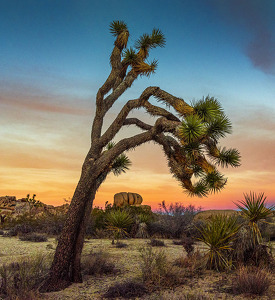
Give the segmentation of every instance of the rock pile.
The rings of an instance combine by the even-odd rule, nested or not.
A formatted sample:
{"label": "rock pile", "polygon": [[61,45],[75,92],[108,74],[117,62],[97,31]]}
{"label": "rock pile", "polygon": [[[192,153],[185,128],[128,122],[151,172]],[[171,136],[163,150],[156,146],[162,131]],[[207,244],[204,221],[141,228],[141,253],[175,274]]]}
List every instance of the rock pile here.
{"label": "rock pile", "polygon": [[39,206],[35,206],[33,203],[29,202],[27,198],[23,198],[16,200],[16,196],[2,196],[0,199],[0,213],[1,223],[3,223],[6,218],[15,218],[21,215],[27,214],[31,214],[37,217],[50,214],[54,215],[67,212],[69,205],[67,204],[55,207],[51,205],[47,205],[40,202]]}

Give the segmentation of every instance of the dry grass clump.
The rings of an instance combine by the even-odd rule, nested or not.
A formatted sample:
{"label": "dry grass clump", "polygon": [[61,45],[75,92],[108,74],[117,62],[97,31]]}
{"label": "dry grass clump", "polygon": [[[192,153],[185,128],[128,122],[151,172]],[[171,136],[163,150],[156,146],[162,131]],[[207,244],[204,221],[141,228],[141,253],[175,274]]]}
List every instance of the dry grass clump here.
{"label": "dry grass clump", "polygon": [[166,287],[166,288],[175,286],[183,283],[183,275],[180,269],[176,268],[169,262],[165,253],[163,250],[159,251],[153,250],[153,247],[144,247],[140,249],[140,257],[141,259],[140,264],[142,275],[142,280],[149,290],[153,290],[157,288]]}
{"label": "dry grass clump", "polygon": [[188,277],[193,276],[196,274],[200,274],[202,271],[205,265],[205,259],[203,255],[198,251],[197,251],[186,257],[183,256],[178,258],[174,261],[174,265],[178,267],[183,268],[185,272],[185,276]]}
{"label": "dry grass clump", "polygon": [[0,297],[11,299],[24,299],[29,300],[34,299],[38,299],[38,289],[41,284],[46,277],[50,266],[49,257],[39,254],[34,257],[25,258],[18,262],[16,262],[6,265],[0,266]]}
{"label": "dry grass clump", "polygon": [[103,297],[107,298],[111,298],[122,297],[127,299],[130,298],[136,297],[140,297],[148,293],[146,286],[142,283],[134,281],[128,281],[121,283],[117,283],[112,286],[109,287],[107,291],[103,296]]}
{"label": "dry grass clump", "polygon": [[108,254],[102,251],[98,251],[100,252],[92,252],[88,255],[83,258],[82,262],[82,266],[83,274],[88,275],[93,275],[112,274],[117,274],[120,270],[116,268],[114,264],[110,261]]}
{"label": "dry grass clump", "polygon": [[267,291],[271,284],[271,281],[269,273],[264,269],[263,268],[249,267],[241,267],[238,272],[232,283],[232,288],[234,292],[240,294],[244,293],[245,294],[262,295]]}

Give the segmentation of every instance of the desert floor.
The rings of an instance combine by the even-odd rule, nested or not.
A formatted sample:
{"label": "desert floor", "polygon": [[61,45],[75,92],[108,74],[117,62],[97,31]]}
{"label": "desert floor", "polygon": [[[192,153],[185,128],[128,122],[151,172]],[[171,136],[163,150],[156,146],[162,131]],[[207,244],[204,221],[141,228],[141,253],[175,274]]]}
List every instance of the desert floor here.
{"label": "desert floor", "polygon": [[[127,239],[122,241],[129,246],[126,248],[117,248],[112,245],[110,239],[91,239],[85,241],[83,256],[88,255],[91,251],[96,252],[102,250],[107,252],[116,266],[122,271],[115,275],[91,276],[84,276],[84,281],[80,284],[74,284],[62,291],[44,294],[40,295],[42,299],[57,299],[61,300],[66,299],[104,299],[102,296],[109,286],[118,282],[123,282],[127,279],[141,277],[140,262],[140,254],[139,249],[147,244],[150,240],[140,239]],[[206,271],[202,274],[191,278],[187,278],[184,285],[177,287],[172,290],[166,289],[156,292],[147,295],[136,299],[146,299],[150,300],[165,299],[177,300],[184,299],[247,299],[247,295],[233,295],[229,293],[229,288],[234,277],[232,273],[221,273],[210,271]],[[20,260],[21,258],[34,255],[38,253],[43,253],[53,255],[56,244],[55,238],[49,238],[48,242],[37,243],[33,242],[21,241],[16,237],[0,237],[0,265]],[[161,247],[167,254],[169,260],[173,261],[177,258],[186,254],[185,253],[182,246],[174,245],[172,240],[164,240],[166,247]],[[252,299],[275,299],[275,279],[273,274],[273,283],[266,296],[258,297]],[[197,244],[196,247],[203,251],[202,244]]]}

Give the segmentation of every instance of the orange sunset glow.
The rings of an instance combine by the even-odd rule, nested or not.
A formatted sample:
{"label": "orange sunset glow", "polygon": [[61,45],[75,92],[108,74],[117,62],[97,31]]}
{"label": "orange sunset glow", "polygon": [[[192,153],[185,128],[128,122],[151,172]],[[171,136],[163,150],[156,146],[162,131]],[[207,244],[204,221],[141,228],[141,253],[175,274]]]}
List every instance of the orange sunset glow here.
{"label": "orange sunset glow", "polygon": [[[99,4],[97,11],[77,1],[64,12],[43,8],[44,3],[32,10],[19,6],[18,11],[7,5],[0,10],[4,15],[0,20],[4,25],[0,31],[1,40],[0,71],[0,196],[10,195],[21,198],[29,194],[36,194],[39,201],[56,206],[63,204],[72,197],[80,176],[81,167],[90,145],[90,133],[95,110],[95,99],[98,89],[108,76],[110,69],[109,59],[114,41],[107,28],[112,20],[122,19],[129,25],[132,45],[138,36],[157,27],[163,31],[167,40],[165,48],[152,50],[152,60],[155,56],[159,62],[157,71],[150,78],[142,77],[120,98],[107,116],[103,126],[105,131],[127,100],[137,98],[147,86],[157,86],[189,103],[208,95],[218,99],[232,123],[233,133],[221,140],[221,145],[238,149],[241,155],[241,166],[237,168],[226,168],[220,170],[228,179],[225,189],[206,198],[188,197],[169,171],[166,160],[161,148],[152,142],[141,146],[127,153],[132,162],[130,170],[118,177],[110,174],[97,192],[94,205],[104,207],[106,201],[113,203],[114,194],[120,192],[135,192],[143,196],[143,203],[157,209],[160,202],[190,204],[207,209],[236,209],[234,202],[243,199],[243,193],[264,192],[270,205],[275,203],[275,35],[274,18],[264,15],[273,8],[265,10],[255,4],[240,14],[228,3],[223,6],[214,1],[207,5],[203,2],[199,5],[177,3],[169,8],[161,2],[157,8],[157,17],[151,17],[149,8],[145,10],[125,1],[125,10],[107,9]],[[115,137],[115,142],[126,136],[132,136],[140,131],[129,126]],[[132,114],[151,124],[156,120],[145,115],[145,111],[139,110]],[[130,14],[132,10],[136,13],[135,18]],[[250,22],[255,17],[258,22]]]}

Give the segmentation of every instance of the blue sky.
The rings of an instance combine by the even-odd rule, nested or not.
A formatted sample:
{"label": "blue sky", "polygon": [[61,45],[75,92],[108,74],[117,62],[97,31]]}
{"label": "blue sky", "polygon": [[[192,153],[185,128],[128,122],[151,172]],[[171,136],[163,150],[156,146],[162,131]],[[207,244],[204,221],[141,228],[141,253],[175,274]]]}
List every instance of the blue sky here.
{"label": "blue sky", "polygon": [[[167,91],[188,101],[210,95],[218,98],[233,122],[234,134],[226,139],[226,144],[239,148],[243,157],[243,166],[237,170],[227,170],[228,175],[238,186],[230,186],[231,197],[255,187],[255,177],[262,183],[256,188],[269,194],[275,200],[275,188],[270,184],[275,178],[274,129],[275,89],[275,1],[238,0],[226,1],[221,0],[169,1],[118,1],[8,0],[0,0],[0,135],[5,144],[0,165],[3,183],[0,192],[24,196],[31,188],[39,195],[38,189],[42,188],[41,199],[56,204],[62,196],[71,196],[78,177],[82,161],[89,144],[89,133],[94,107],[94,98],[98,88],[109,73],[109,57],[114,39],[109,32],[109,23],[115,19],[127,22],[130,33],[130,46],[142,33],[149,33],[155,27],[161,29],[166,37],[166,47],[152,50],[150,59],[156,58],[159,62],[157,72],[149,78],[141,77],[113,109],[115,114],[121,103],[130,98],[138,96],[148,85],[156,85]],[[159,190],[169,174],[161,155],[153,162],[144,159],[145,146],[131,155],[135,163],[132,171],[122,179],[110,179],[99,193],[99,199],[106,199],[122,188],[137,189],[135,185],[124,185],[133,178],[154,177],[155,190]],[[30,174],[29,181],[38,176],[40,180],[32,185],[24,181],[15,188],[10,187],[10,180],[19,181],[23,174]],[[170,188],[176,200],[180,197],[179,187],[171,181]],[[149,194],[148,189],[141,189],[140,193]],[[51,179],[62,175],[64,180]],[[216,194],[211,202],[217,205]],[[152,196],[148,196],[149,202],[153,200]]]}

